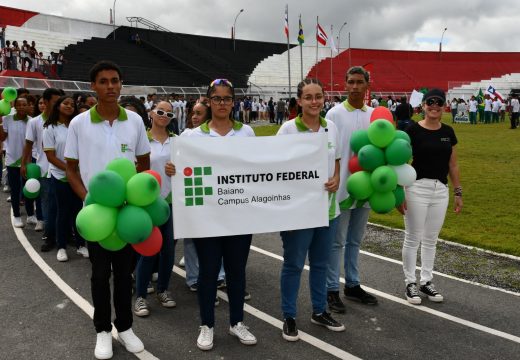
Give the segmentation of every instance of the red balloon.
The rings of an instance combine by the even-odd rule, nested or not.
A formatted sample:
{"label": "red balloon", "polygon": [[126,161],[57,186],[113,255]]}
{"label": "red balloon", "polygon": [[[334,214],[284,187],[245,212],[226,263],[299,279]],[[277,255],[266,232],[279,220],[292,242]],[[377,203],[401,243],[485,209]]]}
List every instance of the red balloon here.
{"label": "red balloon", "polygon": [[162,186],[162,182],[160,174],[156,171],[152,170],[145,170],[144,172],[148,173],[154,176],[157,180],[159,184],[159,186]]}
{"label": "red balloon", "polygon": [[158,227],[154,227],[149,237],[144,241],[140,243],[136,244],[131,244],[135,251],[144,256],[153,256],[157,254],[161,249],[163,241],[161,232]]}
{"label": "red balloon", "polygon": [[350,173],[352,174],[356,172],[361,171],[363,170],[361,166],[359,165],[359,161],[357,156],[352,156],[354,157],[351,157],[348,163],[348,168]]}
{"label": "red balloon", "polygon": [[390,110],[386,107],[382,106],[377,106],[372,113],[370,118],[370,122],[372,122],[378,119],[384,119],[390,121],[393,125],[394,123],[393,116]]}

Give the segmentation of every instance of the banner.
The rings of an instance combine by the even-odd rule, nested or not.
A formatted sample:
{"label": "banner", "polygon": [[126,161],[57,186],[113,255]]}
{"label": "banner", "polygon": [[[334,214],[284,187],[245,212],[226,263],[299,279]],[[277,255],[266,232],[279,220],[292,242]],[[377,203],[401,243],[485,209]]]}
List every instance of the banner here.
{"label": "banner", "polygon": [[174,238],[194,238],[270,232],[328,226],[328,194],[323,185],[328,181],[327,142],[327,133],[261,137],[224,137],[218,138],[200,137],[177,137],[173,139],[172,160],[176,167],[176,175],[172,177]]}

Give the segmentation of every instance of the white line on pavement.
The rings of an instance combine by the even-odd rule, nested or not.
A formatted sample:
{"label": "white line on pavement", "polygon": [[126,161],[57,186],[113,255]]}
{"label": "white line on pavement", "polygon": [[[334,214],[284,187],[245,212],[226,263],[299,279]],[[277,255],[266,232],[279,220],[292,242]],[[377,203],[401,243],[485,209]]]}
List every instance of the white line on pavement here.
{"label": "white line on pavement", "polygon": [[[454,316],[423,306],[410,304],[405,300],[378,290],[363,285],[364,289],[373,294],[386,299],[417,310],[425,312],[430,314],[465,326],[515,342],[520,344],[520,337],[481,325],[458,317]],[[262,254],[278,260],[283,261],[283,257],[252,245],[250,249]],[[345,279],[341,277],[339,282],[345,283]],[[305,264],[304,268],[309,271],[309,266]]]}
{"label": "white line on pavement", "polygon": [[[63,280],[43,259],[35,250],[30,243],[21,228],[16,228],[13,223],[13,228],[16,236],[32,260],[53,283],[84,312],[92,319],[93,318],[94,308],[87,300],[82,297]],[[133,354],[141,360],[157,360],[159,359],[149,352],[145,350],[142,352]],[[117,332],[114,326],[112,332],[112,337],[117,340]],[[14,217],[10,216],[13,222]]]}
{"label": "white line on pavement", "polygon": [[[300,330],[298,331],[301,340],[313,346],[338,358],[348,360],[354,360],[359,358],[345,351]],[[244,304],[244,311],[281,330],[283,326],[283,322],[247,304]],[[184,278],[186,277],[185,271],[174,265],[173,272]],[[228,303],[228,298],[226,293],[220,290],[218,292],[219,299],[221,298]]]}

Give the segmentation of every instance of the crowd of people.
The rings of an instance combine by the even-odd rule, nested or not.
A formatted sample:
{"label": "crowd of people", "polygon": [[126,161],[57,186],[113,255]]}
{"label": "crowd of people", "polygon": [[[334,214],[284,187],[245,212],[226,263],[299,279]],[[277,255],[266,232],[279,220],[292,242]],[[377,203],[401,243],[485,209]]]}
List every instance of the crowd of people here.
{"label": "crowd of people", "polygon": [[[323,186],[329,197],[328,226],[280,232],[284,258],[280,280],[281,315],[283,319],[282,337],[288,341],[298,341],[297,301],[304,261],[309,258],[310,274],[311,322],[334,332],[344,331],[346,327],[331,314],[345,313],[346,306],[341,296],[340,276],[342,267],[345,275],[344,297],[368,305],[378,305],[378,298],[362,289],[359,267],[359,254],[370,211],[368,204],[351,201],[346,185],[350,172],[348,163],[353,154],[349,144],[354,131],[368,128],[373,108],[364,103],[369,84],[369,74],[364,68],[356,66],[347,70],[345,79],[348,99],[330,101],[325,118],[323,114],[326,103],[322,84],[314,78],[300,82],[295,100],[259,101],[261,108],[253,107],[254,99],[237,99],[231,81],[216,78],[208,87],[206,96],[192,101],[174,95],[159,100],[151,93],[147,99],[130,96],[120,97],[123,73],[113,62],[103,61],[95,64],[90,73],[91,88],[96,95],[66,94],[60,89],[48,88],[39,99],[20,88],[11,114],[3,117],[0,129],[0,141],[5,141],[6,163],[14,227],[35,226],[35,231],[43,231],[42,252],[57,248],[56,259],[62,262],[68,261],[67,245],[73,244],[79,257],[90,258],[92,268],[91,285],[97,338],[94,353],[97,359],[112,358],[111,295],[115,312],[114,324],[120,341],[128,351],[136,353],[144,350],[144,344],[132,331],[133,316],[149,316],[152,310],[146,296],[154,292],[161,306],[171,308],[177,305],[169,289],[176,245],[172,217],[160,228],[164,241],[159,253],[154,257],[139,256],[130,245],[118,251],[109,251],[95,242],[85,242],[75,227],[75,218],[87,197],[89,180],[112,160],[123,157],[133,161],[138,172],[150,169],[157,171],[162,176],[161,195],[171,206],[172,192],[170,178],[176,176],[176,169],[170,158],[170,147],[177,133],[184,137],[254,137],[247,108],[258,109],[258,116],[282,124],[277,135],[326,133],[328,140],[328,177]],[[440,121],[446,101],[444,92],[434,88],[424,95],[422,106],[425,116],[422,121],[409,123],[405,130],[410,138],[417,181],[406,189],[406,202],[397,209],[404,215],[406,229],[403,249],[404,295],[411,304],[421,304],[421,294],[436,302],[444,300],[432,281],[436,242],[443,223],[449,200],[448,177],[453,187],[455,212],[462,210],[462,197],[456,153],[457,138],[452,128]],[[204,238],[184,239],[184,261],[187,288],[197,293],[200,313],[199,333],[195,344],[204,352],[213,348],[215,321],[214,307],[218,304],[217,289],[226,287],[229,300],[229,333],[245,345],[254,345],[259,340],[244,323],[244,302],[252,297],[246,289],[246,267],[252,239],[252,234]],[[42,172],[40,196],[33,201],[23,198],[21,191],[26,178],[27,166],[34,161]],[[418,246],[421,246],[421,276],[417,283],[415,271]],[[22,221],[20,205],[25,200],[26,222]],[[135,277],[135,300],[132,305],[132,277]],[[150,284],[156,274],[156,289]],[[108,280],[113,276],[113,291]]]}

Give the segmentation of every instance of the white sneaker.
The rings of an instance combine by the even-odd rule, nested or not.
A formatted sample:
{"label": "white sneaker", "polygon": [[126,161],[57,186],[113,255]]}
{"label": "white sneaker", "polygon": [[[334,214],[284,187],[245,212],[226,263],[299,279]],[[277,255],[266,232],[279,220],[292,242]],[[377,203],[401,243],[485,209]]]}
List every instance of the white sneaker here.
{"label": "white sneaker", "polygon": [[89,254],[88,249],[84,246],[80,246],[76,251],[77,254],[83,256],[85,258],[89,258]]}
{"label": "white sneaker", "polygon": [[247,345],[253,345],[257,343],[257,340],[255,336],[250,332],[249,333],[248,327],[243,324],[243,322],[240,322],[236,324],[236,325],[229,328],[229,333],[234,336],[238,337],[241,343]]}
{"label": "white sneaker", "polygon": [[11,202],[11,196],[9,196],[6,200],[7,202]]}
{"label": "white sneaker", "polygon": [[10,188],[9,185],[4,185],[3,190],[4,193],[6,193],[10,192]]}
{"label": "white sneaker", "polygon": [[97,333],[97,338],[95,350],[95,355],[96,359],[108,359],[112,358],[113,354],[112,345],[112,337],[110,332],[102,332]]}
{"label": "white sneaker", "polygon": [[151,281],[153,282],[157,282],[158,278],[158,273],[156,272],[152,274],[152,276]]}
{"label": "white sneaker", "polygon": [[211,350],[213,346],[213,337],[214,329],[204,325],[205,326],[200,326],[200,332],[197,341],[197,347],[202,350],[207,351],[207,350]]}
{"label": "white sneaker", "polygon": [[34,216],[31,216],[27,217],[26,223],[29,225],[37,225],[38,221],[36,217],[36,216],[32,215]]}
{"label": "white sneaker", "polygon": [[13,223],[14,227],[19,228],[23,228],[24,226],[24,224],[21,218],[22,217],[14,217],[14,219]]}
{"label": "white sneaker", "polygon": [[132,353],[138,353],[143,351],[144,349],[144,345],[140,339],[134,334],[131,328],[128,329],[128,330],[121,332],[118,333],[118,339],[121,344],[125,346],[126,350]]}
{"label": "white sneaker", "polygon": [[35,226],[35,231],[43,231],[44,229],[44,221],[38,220]]}
{"label": "white sneaker", "polygon": [[66,250],[63,248],[59,248],[57,254],[57,260],[61,262],[65,262],[68,261],[68,256]]}
{"label": "white sneaker", "polygon": [[185,260],[184,256],[180,259],[179,264],[180,267],[185,267]]}

